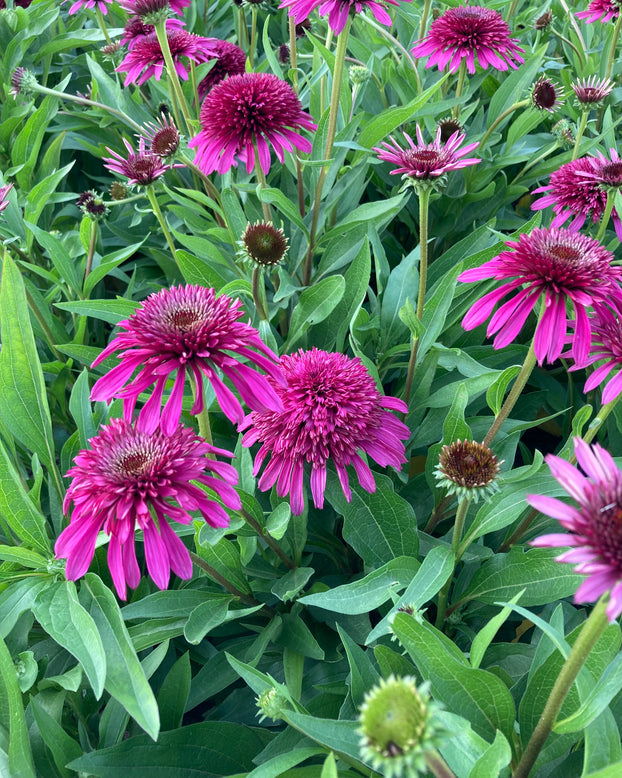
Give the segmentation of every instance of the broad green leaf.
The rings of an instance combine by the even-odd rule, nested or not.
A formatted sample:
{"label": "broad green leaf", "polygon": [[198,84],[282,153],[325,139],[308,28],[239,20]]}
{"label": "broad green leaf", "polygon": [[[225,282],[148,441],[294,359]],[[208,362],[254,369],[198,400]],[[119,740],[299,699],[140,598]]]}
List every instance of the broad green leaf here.
{"label": "broad green leaf", "polygon": [[271,588],[271,592],[277,596],[279,600],[286,602],[295,598],[297,594],[301,591],[315,572],[313,568],[307,567],[299,567],[289,571],[275,581]]}
{"label": "broad green leaf", "polygon": [[190,689],[192,677],[189,652],[185,652],[176,662],[170,670],[163,682],[157,697],[161,723],[161,730],[166,731],[176,729],[182,726],[183,716]]}
{"label": "broad green leaf", "polygon": [[227,222],[232,233],[236,240],[239,240],[244,232],[249,222],[243,211],[237,194],[231,188],[225,188],[221,194],[221,199],[224,212],[226,216]]}
{"label": "broad green leaf", "polygon": [[276,778],[291,768],[312,757],[325,753],[323,749],[315,747],[302,747],[278,755],[270,759],[254,769],[245,778]]}
{"label": "broad green leaf", "polygon": [[401,319],[399,314],[409,298],[413,296],[418,288],[419,282],[419,276],[417,267],[418,259],[418,248],[405,257],[390,273],[387,284],[381,299],[380,320],[383,342],[387,348],[407,339],[407,327]]}
{"label": "broad green leaf", "polygon": [[342,753],[370,767],[360,756],[360,735],[358,731],[359,724],[355,721],[351,721],[320,718],[292,711],[284,715],[286,721],[314,741],[332,750],[337,754]]}
{"label": "broad green leaf", "polygon": [[498,776],[502,769],[510,763],[512,756],[511,748],[506,737],[498,730],[495,735],[494,741],[482,756],[477,761],[469,773],[469,778],[482,778],[482,776]]}
{"label": "broad green leaf", "polygon": [[[24,221],[36,225],[43,210],[50,200],[50,196],[55,192],[57,187],[70,171],[75,163],[75,160],[64,167],[48,176],[39,183],[34,186],[29,192],[24,210]],[[28,235],[28,243],[31,244],[31,232]]]}
{"label": "broad green leaf", "polygon": [[33,224],[26,225],[31,231],[39,244],[45,248],[49,253],[53,265],[62,281],[66,283],[74,293],[77,293],[81,287],[81,283],[78,277],[76,269],[76,261],[70,255],[66,248],[57,237],[51,234],[46,230],[40,228]]}
{"label": "broad green leaf", "polygon": [[0,637],[0,683],[3,687],[0,691],[0,695],[7,707],[0,710],[0,723],[9,736],[8,757],[11,778],[35,778],[35,774],[22,700],[22,695],[20,691],[13,661],[4,640]]}
{"label": "broad green leaf", "polygon": [[307,227],[304,223],[296,206],[280,189],[272,188],[262,188],[258,187],[257,193],[260,200],[274,205],[288,220],[294,224],[308,237],[309,233]]}
{"label": "broad green leaf", "polygon": [[320,778],[338,778],[338,773],[334,753],[331,751],[327,757],[322,767]]}
{"label": "broad green leaf", "polygon": [[194,645],[198,644],[210,631],[225,621],[227,615],[229,604],[234,598],[231,596],[223,596],[218,602],[208,601],[199,605],[192,611],[184,628],[184,635],[187,641]]}
{"label": "broad green leaf", "polygon": [[318,607],[334,612],[353,615],[369,612],[389,600],[393,592],[397,593],[409,584],[419,569],[420,565],[415,559],[408,557],[397,557],[366,576],[354,582],[331,588],[324,592],[313,593],[300,598],[298,602]]}
{"label": "broad green leaf", "polygon": [[618,723],[611,710],[605,709],[595,720],[585,727],[584,734],[584,774],[589,770],[606,767],[622,758],[622,748]]}
{"label": "broad green leaf", "polygon": [[21,614],[31,609],[38,594],[49,585],[51,579],[31,576],[14,582],[0,593],[0,637],[6,637],[12,630]]}
{"label": "broad green leaf", "polygon": [[486,394],[486,399],[488,406],[496,417],[500,412],[508,386],[518,374],[521,368],[517,365],[513,365],[502,372],[494,381],[491,385]]}
{"label": "broad green leaf", "polygon": [[[447,731],[451,733],[451,737],[443,741],[438,749],[458,778],[468,778],[469,774],[478,760],[482,758],[489,749],[491,745],[476,733],[465,718],[445,710],[440,710],[435,715],[440,725]],[[485,778],[482,773],[481,778]]]}
{"label": "broad green leaf", "polygon": [[55,476],[57,488],[62,489],[56,467],[51,420],[43,374],[37,352],[29,317],[27,300],[21,276],[11,257],[5,252],[3,262],[2,282],[0,290],[0,329],[2,333],[2,349],[0,353],[0,414],[13,435],[30,450],[36,453],[51,473]]}
{"label": "broad green leaf", "polygon": [[119,701],[136,721],[149,735],[153,740],[157,740],[159,729],[159,713],[155,698],[133,646],[114,596],[97,575],[90,573],[85,576],[85,587],[90,596],[89,608],[100,634],[107,661],[105,687],[113,697]]}
{"label": "broad green leaf", "polygon": [[77,300],[69,302],[56,303],[54,306],[60,309],[102,320],[114,325],[134,314],[141,303],[119,297],[115,299],[87,300]]}
{"label": "broad green leaf", "polygon": [[231,541],[224,537],[212,546],[208,545],[199,545],[199,536],[198,531],[195,537],[197,544],[197,553],[203,559],[222,576],[240,591],[245,594],[250,594],[251,590],[242,568],[238,547]]}
{"label": "broad green leaf", "polygon": [[326,492],[327,497],[337,512],[344,517],[343,538],[370,567],[378,567],[400,556],[417,556],[419,544],[414,511],[411,504],[395,493],[392,482],[387,476],[375,474],[376,488],[374,493],[370,494],[357,485],[352,488],[352,501],[347,502],[335,473],[329,471]]}
{"label": "broad green leaf", "polygon": [[96,698],[100,698],[103,691],[106,674],[106,656],[100,635],[93,619],[78,601],[75,585],[73,581],[58,581],[45,589],[38,595],[33,607],[34,616],[48,634],[74,656],[80,663],[90,683]]}
{"label": "broad green leaf", "polygon": [[309,327],[324,321],[335,308],[342,298],[345,290],[345,278],[340,275],[334,275],[321,280],[316,284],[308,288],[302,293],[292,314],[287,345],[288,351],[301,338]]}
{"label": "broad green leaf", "polygon": [[457,390],[453,401],[443,425],[443,444],[448,445],[458,440],[472,440],[472,434],[470,429],[464,418],[464,413],[468,400],[468,393],[464,384],[465,383],[461,383]]}
{"label": "broad green leaf", "polygon": [[176,618],[189,617],[193,610],[205,603],[216,604],[229,597],[225,594],[192,589],[184,589],[180,590],[170,590],[158,591],[123,607],[120,612],[125,620],[143,620],[157,618]]}
{"label": "broad green leaf", "polygon": [[300,615],[288,614],[287,613],[282,615],[282,621],[283,627],[278,636],[274,638],[274,642],[285,647],[287,650],[295,652],[302,656],[317,660],[321,660],[325,658],[324,652],[318,643],[312,632],[302,619]]}
{"label": "broad green leaf", "polygon": [[618,762],[596,772],[591,772],[584,777],[586,778],[619,778],[620,775],[622,775],[622,761],[618,761]]}
{"label": "broad green leaf", "polygon": [[88,440],[95,436],[97,431],[96,429],[90,402],[89,372],[85,367],[78,377],[72,389],[69,404],[70,411],[77,425],[79,433],[80,447],[84,449],[87,448]]}
{"label": "broad green leaf", "polygon": [[487,738],[494,738],[497,728],[510,740],[513,735],[515,715],[514,702],[505,684],[496,676],[486,671],[469,667],[457,660],[454,655],[446,650],[446,643],[432,627],[419,622],[408,614],[396,613],[393,622],[393,631],[417,666],[423,678],[430,680],[433,696],[468,718],[476,732]]}
{"label": "broad green leaf", "polygon": [[68,762],[79,757],[83,754],[83,750],[79,743],[68,734],[63,727],[46,709],[40,700],[40,695],[34,695],[31,700],[31,708],[38,728],[45,743],[51,751],[54,762],[63,778],[72,778],[72,772],[64,767]]}
{"label": "broad green leaf", "polygon": [[341,627],[337,625],[338,632],[345,649],[350,669],[350,674],[348,683],[353,703],[358,709],[362,705],[366,692],[379,683],[380,676],[370,657],[371,653],[361,649]]}
{"label": "broad green leaf", "polygon": [[[480,629],[473,639],[470,652],[470,660],[471,664],[474,668],[478,668],[485,653],[498,631],[507,619],[512,610],[509,606],[505,606],[498,614],[491,618],[485,626]],[[512,603],[516,603],[521,598],[524,589],[513,598]]]}

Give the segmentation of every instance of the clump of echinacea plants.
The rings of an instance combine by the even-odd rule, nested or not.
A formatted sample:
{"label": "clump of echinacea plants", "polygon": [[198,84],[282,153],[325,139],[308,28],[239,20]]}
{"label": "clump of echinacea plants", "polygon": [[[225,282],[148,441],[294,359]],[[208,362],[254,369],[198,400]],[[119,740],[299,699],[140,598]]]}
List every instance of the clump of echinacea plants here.
{"label": "clump of echinacea plants", "polygon": [[621,3],[615,0],[444,2],[437,0],[88,0],[0,0],[0,241],[0,774],[18,778],[98,777],[403,778],[614,778],[622,774],[622,278]]}

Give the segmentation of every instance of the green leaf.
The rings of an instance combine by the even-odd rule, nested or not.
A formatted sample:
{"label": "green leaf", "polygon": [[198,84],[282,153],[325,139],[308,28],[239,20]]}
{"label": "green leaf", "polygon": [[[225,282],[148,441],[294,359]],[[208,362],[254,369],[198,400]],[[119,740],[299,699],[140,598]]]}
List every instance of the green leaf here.
{"label": "green leaf", "polygon": [[21,614],[31,609],[39,592],[49,585],[51,579],[31,576],[14,582],[0,593],[0,636],[5,637],[11,632]]}
{"label": "green leaf", "polygon": [[69,302],[54,303],[56,308],[102,320],[114,325],[125,319],[129,318],[140,307],[140,303],[120,297],[115,299],[85,300],[77,300]]}
{"label": "green leaf", "polygon": [[302,603],[318,607],[334,612],[353,615],[370,612],[391,598],[392,593],[400,591],[412,581],[420,566],[416,560],[409,557],[401,556],[392,560],[366,576],[354,582],[331,588],[326,591],[307,595],[298,600]]}
{"label": "green leaf", "polygon": [[34,616],[47,633],[79,661],[98,700],[102,695],[106,673],[106,654],[96,625],[93,619],[78,601],[75,585],[73,581],[59,581],[45,588],[38,596],[33,606]]}
{"label": "green leaf", "polygon": [[196,645],[213,629],[223,623],[227,616],[229,604],[234,598],[231,596],[223,596],[217,601],[210,600],[199,605],[192,611],[184,628],[184,636],[189,643]]}
{"label": "green leaf", "polygon": [[183,716],[190,689],[192,677],[189,652],[186,651],[171,668],[163,682],[157,697],[158,707],[159,707],[162,731],[172,730],[182,726]]}
{"label": "green leaf", "polygon": [[480,778],[483,776],[498,776],[503,769],[510,763],[512,756],[511,748],[506,737],[500,731],[496,731],[494,742],[478,760],[469,773],[469,778]]}
{"label": "green leaf", "polygon": [[[50,196],[53,194],[60,183],[70,171],[75,163],[75,160],[64,167],[48,176],[42,181],[34,186],[29,192],[24,210],[24,221],[29,224],[36,225],[43,210],[50,200]],[[28,242],[30,245],[31,241],[29,234]]]}
{"label": "green leaf", "polygon": [[575,573],[570,565],[566,565],[555,560],[559,553],[557,549],[534,548],[525,552],[520,548],[514,548],[507,554],[498,554],[487,561],[476,571],[467,589],[460,598],[461,603],[474,599],[484,603],[493,604],[501,600],[508,602],[524,587],[525,591],[521,601],[524,606],[541,605],[573,595],[582,579]]}
{"label": "green leaf", "polygon": [[282,629],[279,634],[274,640],[274,642],[285,647],[288,651],[297,653],[302,656],[317,660],[321,660],[325,658],[324,652],[318,643],[313,634],[299,615],[290,614],[282,615]]}
{"label": "green leaf", "polygon": [[309,235],[307,226],[304,224],[297,207],[280,189],[272,188],[262,188],[258,186],[257,191],[258,196],[261,202],[266,202],[275,206],[287,219],[298,227],[305,235],[308,239]]}
{"label": "green leaf", "polygon": [[486,394],[486,399],[488,406],[496,417],[499,413],[502,406],[504,397],[510,382],[517,376],[520,371],[521,367],[517,365],[513,365],[504,370],[494,381],[491,385]]}
{"label": "green leaf", "polygon": [[291,350],[292,346],[300,339],[309,327],[324,321],[335,308],[342,298],[345,290],[345,279],[340,274],[323,279],[316,284],[303,291],[292,314],[286,351]]}
{"label": "green leaf", "polygon": [[278,755],[265,762],[247,774],[246,778],[276,778],[282,775],[289,769],[314,756],[322,755],[325,751],[319,747],[299,747]]}
{"label": "green leaf", "polygon": [[68,762],[81,756],[84,752],[79,743],[67,734],[61,725],[46,709],[40,699],[40,695],[31,698],[31,707],[33,715],[42,738],[50,750],[56,767],[64,778],[72,778],[72,772],[64,767]]}
{"label": "green leaf", "polygon": [[275,581],[270,591],[281,601],[286,602],[295,598],[298,593],[302,590],[315,571],[309,567],[299,567],[289,571]]}
{"label": "green leaf", "polygon": [[505,111],[514,103],[520,101],[536,77],[547,48],[547,43],[537,49],[530,57],[526,57],[525,63],[518,69],[502,80],[501,86],[496,90],[490,102],[487,118],[488,127]]}
{"label": "green leaf", "polygon": [[342,753],[370,767],[365,761],[361,759],[359,746],[360,740],[360,735],[358,731],[359,725],[357,721],[351,721],[319,718],[305,714],[292,711],[288,711],[284,717],[286,721],[311,739],[332,750],[337,754]]}
{"label": "green leaf", "polygon": [[380,676],[373,663],[368,653],[362,650],[338,624],[337,627],[340,637],[345,648],[350,669],[350,674],[348,683],[353,703],[358,709],[363,704],[365,693],[379,682]]}
{"label": "green leaf", "polygon": [[80,447],[84,449],[87,448],[88,440],[96,435],[96,429],[90,402],[89,372],[85,367],[78,377],[72,389],[69,404],[70,411],[77,425],[79,433]]}
{"label": "green leaf", "polygon": [[0,353],[0,414],[13,435],[30,450],[36,453],[51,473],[55,475],[57,488],[61,491],[60,480],[56,467],[52,426],[44,379],[30,322],[24,286],[19,271],[10,256],[5,252],[3,262],[2,282],[0,290],[0,329],[2,333],[2,349]]}
{"label": "green leaf", "polygon": [[0,723],[7,732],[9,741],[8,755],[9,759],[10,778],[36,778],[22,701],[22,695],[20,691],[13,661],[4,640],[0,637],[0,683],[2,687],[0,694],[4,704],[0,712]]}
{"label": "green leaf", "polygon": [[[488,622],[475,636],[472,642],[470,653],[470,660],[471,664],[474,668],[478,668],[487,649],[496,634],[508,617],[512,610],[509,606],[505,606],[497,615],[491,618]],[[516,603],[522,596],[524,589],[513,598],[512,603]]]}
{"label": "green leaf", "polygon": [[461,383],[456,391],[455,396],[443,425],[443,443],[447,445],[458,440],[472,440],[472,435],[470,428],[464,419],[464,413],[468,400],[468,393],[465,384]]}
{"label": "green leaf", "polygon": [[596,772],[592,772],[586,775],[585,774],[585,778],[618,778],[622,773],[622,761],[618,761],[616,764],[612,764],[605,768]]}
{"label": "green leaf", "polygon": [[371,568],[378,567],[400,556],[417,556],[419,542],[416,527],[416,518],[411,504],[395,493],[391,480],[386,476],[375,474],[376,488],[374,493],[370,494],[357,485],[352,488],[352,500],[348,503],[335,473],[329,471],[327,482],[326,496],[336,511],[344,517],[343,538]]}
{"label": "green leaf", "polygon": [[[47,536],[45,518],[36,508],[31,498],[24,488],[23,483],[4,446],[0,440],[0,515],[15,535],[34,550],[15,548],[14,554],[22,554],[25,560],[30,553],[31,559],[31,565],[22,560],[21,564],[31,567],[39,567],[39,564],[33,564],[41,554],[45,557],[43,565],[52,554],[50,541]],[[8,559],[9,547],[5,547],[5,554],[3,558]]]}
{"label": "green leaf", "polygon": [[414,339],[420,339],[425,331],[425,327],[422,321],[419,320],[416,315],[416,311],[409,297],[403,306],[399,309],[398,314],[400,319],[408,328]]}
{"label": "green leaf", "polygon": [[236,240],[241,238],[249,222],[242,208],[237,194],[231,188],[227,188],[222,191],[221,196],[223,211],[225,215],[230,229]]}
{"label": "green leaf", "polygon": [[114,596],[97,575],[90,573],[84,579],[86,591],[90,594],[90,611],[100,634],[107,661],[105,688],[128,712],[153,740],[157,740],[159,729],[159,713],[155,698],[133,646]]}
{"label": "green leaf", "polygon": [[242,568],[238,547],[231,541],[224,537],[212,546],[208,545],[199,545],[199,537],[198,532],[195,538],[197,545],[197,554],[240,591],[246,594],[251,594],[251,589]]}
{"label": "green leaf", "polygon": [[118,778],[124,774],[134,778],[153,778],[157,776],[172,778],[220,778],[238,773],[248,773],[254,768],[253,759],[274,736],[266,730],[228,722],[209,721],[190,725],[168,732],[162,732],[156,744],[143,735],[130,738],[110,748],[93,751],[68,764],[68,768],[102,778]]}
{"label": "green leaf", "polygon": [[448,651],[446,643],[435,629],[406,614],[396,613],[393,622],[393,631],[414,661],[423,677],[430,680],[433,695],[454,710],[459,710],[470,722],[476,732],[486,738],[494,738],[497,728],[510,740],[513,736],[515,713],[514,702],[505,684],[496,676],[486,671],[469,667],[457,660],[454,654]]}
{"label": "green leaf", "polygon": [[266,519],[265,528],[268,533],[276,540],[280,540],[286,533],[292,515],[290,505],[286,502],[281,502],[276,507]]}

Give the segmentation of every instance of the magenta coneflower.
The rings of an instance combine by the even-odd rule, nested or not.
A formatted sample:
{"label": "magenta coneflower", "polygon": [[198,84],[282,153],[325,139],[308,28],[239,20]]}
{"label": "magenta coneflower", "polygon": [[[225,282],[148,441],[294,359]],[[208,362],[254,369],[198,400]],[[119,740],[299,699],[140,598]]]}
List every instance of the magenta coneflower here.
{"label": "magenta coneflower", "polygon": [[169,524],[169,519],[186,525],[193,521],[189,511],[199,511],[209,526],[227,527],[230,519],[222,506],[201,487],[207,487],[229,509],[240,510],[241,504],[234,487],[238,475],[232,466],[205,455],[219,454],[230,458],[234,454],[210,446],[191,430],[180,425],[169,436],[156,429],[148,433],[120,419],[113,419],[89,442],[92,447],[79,453],[67,475],[73,478],[62,507],[66,514],[74,503],[71,522],[56,541],[55,551],[57,558],[67,558],[66,577],[73,581],[85,574],[93,557],[98,533],[102,528],[109,536],[108,563],[115,587],[121,599],[126,597],[126,584],[135,589],[139,582],[140,573],[135,550],[135,529],[143,530],[147,570],[160,590],[168,586],[170,570],[186,580],[192,576],[192,563],[187,549]]}
{"label": "magenta coneflower", "polygon": [[272,383],[284,407],[280,412],[252,412],[244,424],[250,427],[242,439],[243,445],[250,446],[257,442],[263,443],[255,459],[254,474],[258,473],[267,455],[271,453],[271,459],[259,481],[259,488],[266,491],[276,483],[279,497],[289,493],[292,512],[298,516],[304,509],[303,476],[305,462],[311,464],[310,484],[315,507],[323,508],[328,459],[333,460],[347,501],[352,498],[346,466],[352,465],[363,488],[369,492],[376,490],[373,474],[358,452],[363,451],[383,467],[390,465],[399,468],[406,461],[403,440],[409,437],[409,428],[385,409],[405,412],[408,408],[402,400],[380,395],[372,378],[359,358],[338,354],[315,349],[281,357],[281,364],[288,384],[284,387]]}
{"label": "magenta coneflower", "polygon": [[597,151],[597,157],[594,158],[593,168],[590,170],[581,171],[576,174],[592,180],[607,192],[612,189],[617,190],[622,187],[622,160],[619,156],[615,148],[610,148],[611,159],[607,159],[601,152]]}
{"label": "magenta coneflower", "polygon": [[382,142],[385,148],[373,147],[374,151],[378,152],[379,159],[399,165],[396,169],[390,171],[391,175],[402,174],[402,179],[408,179],[413,183],[433,182],[445,176],[448,172],[476,164],[482,160],[478,158],[463,159],[464,156],[474,150],[479,144],[476,142],[459,149],[465,138],[465,134],[455,131],[444,144],[441,139],[442,133],[441,125],[437,129],[435,138],[432,143],[425,144],[420,128],[416,125],[417,144],[406,132],[402,133],[409,147],[404,150],[391,135],[390,142]]}
{"label": "magenta coneflower", "polygon": [[592,23],[600,20],[604,23],[618,17],[620,11],[620,7],[616,0],[591,0],[587,9],[576,13],[577,17],[583,19],[588,23]]}
{"label": "magenta coneflower", "polygon": [[155,122],[146,123],[143,133],[138,139],[142,138],[145,144],[149,143],[149,152],[165,160],[172,158],[176,153],[179,147],[181,136],[178,129],[171,118],[164,114]]}
{"label": "magenta coneflower", "polygon": [[0,212],[7,208],[9,204],[8,195],[10,191],[13,187],[13,184],[8,184],[0,187]]}
{"label": "magenta coneflower", "polygon": [[112,3],[114,0],[76,0],[70,8],[68,12],[71,15],[77,13],[82,7],[89,9],[98,8],[105,16],[107,13],[107,5]]}
{"label": "magenta coneflower", "polygon": [[198,96],[201,101],[213,87],[228,76],[240,75],[245,73],[246,54],[237,44],[213,38],[210,41],[213,54],[209,56],[207,61],[215,60],[215,64],[204,78],[198,84]]}
{"label": "magenta coneflower", "polygon": [[284,162],[284,150],[293,151],[294,146],[304,152],[311,152],[311,143],[295,130],[303,128],[310,130],[316,129],[311,116],[303,111],[297,96],[289,84],[272,74],[258,73],[246,73],[228,78],[215,86],[204,100],[200,114],[201,132],[189,142],[188,146],[197,148],[195,163],[206,174],[213,172],[224,173],[237,163],[236,157],[246,162],[247,172],[251,172],[255,165],[255,144],[257,149],[261,169],[266,175],[270,167],[270,144],[274,149],[279,160]]}
{"label": "magenta coneflower", "polygon": [[527,495],[528,503],[542,513],[556,519],[569,534],[558,533],[541,536],[530,544],[541,547],[574,547],[557,557],[558,561],[576,564],[575,573],[588,576],[578,588],[574,598],[576,603],[596,601],[606,592],[611,591],[606,611],[611,623],[622,613],[622,474],[615,464],[610,454],[598,444],[590,446],[580,438],[574,438],[575,453],[579,465],[586,475],[565,460],[553,455],[547,455],[545,459],[553,476],[577,503],[577,507],[566,504],[557,499],[541,495]]}
{"label": "magenta coneflower", "polygon": [[[281,410],[281,403],[267,378],[240,361],[246,359],[264,370],[277,381],[284,381],[277,364],[278,358],[261,340],[257,331],[251,325],[238,321],[243,315],[240,302],[223,295],[216,297],[215,290],[195,285],[187,285],[162,290],[149,296],[129,319],[120,322],[118,326],[123,329],[95,360],[93,367],[117,351],[121,362],[95,383],[91,395],[92,400],[108,400],[114,397],[124,397],[124,417],[130,421],[139,395],[155,383],[154,392],[141,411],[139,418],[141,429],[151,431],[160,426],[165,434],[171,434],[179,424],[186,373],[190,374],[197,386],[202,387],[202,375],[206,376],[213,387],[223,413],[234,423],[240,423],[245,417],[239,401],[218,375],[218,369],[232,382],[247,405],[254,410]],[[174,375],[175,379],[171,393],[160,418],[162,395],[168,379]],[[199,414],[203,408],[203,392],[199,390],[191,414]],[[136,370],[137,375],[127,383]]]}
{"label": "magenta coneflower", "polygon": [[148,186],[158,179],[168,169],[159,156],[145,149],[145,139],[140,137],[138,151],[135,151],[125,138],[124,141],[128,154],[124,157],[107,147],[108,151],[112,154],[114,158],[103,158],[107,169],[120,174],[128,178],[128,183],[143,186]]}
{"label": "magenta coneflower", "polygon": [[184,8],[190,5],[190,0],[118,0],[120,5],[130,14],[134,14],[142,19],[146,17],[149,19],[169,10],[175,14],[182,15]]}
{"label": "magenta coneflower", "polygon": [[[607,193],[598,180],[597,175],[602,166],[601,159],[591,156],[586,156],[561,165],[559,169],[551,174],[549,185],[537,188],[533,193],[547,192],[544,196],[532,202],[531,210],[541,210],[553,205],[555,215],[550,226],[558,227],[573,219],[567,228],[572,232],[579,231],[589,216],[594,224],[600,221],[606,207]],[[618,238],[622,241],[622,223],[615,207],[611,215]]]}
{"label": "magenta coneflower", "polygon": [[[123,44],[127,46],[130,51],[136,44],[140,40],[155,33],[155,26],[145,23],[139,16],[131,16],[128,20],[124,27],[123,36],[119,41]],[[166,27],[167,33],[177,30],[181,30],[184,26],[184,22],[180,19],[170,18],[166,20]]]}
{"label": "magenta coneflower", "polygon": [[[595,315],[591,321],[592,340],[589,355],[584,362],[573,366],[569,370],[577,370],[598,362],[603,362],[588,377],[584,387],[586,393],[608,380],[602,391],[602,403],[606,404],[617,398],[622,392],[622,324],[619,313],[615,314],[603,305],[595,306]],[[618,299],[618,307],[622,307],[621,302],[619,294]]]}
{"label": "magenta coneflower", "polygon": [[[386,4],[398,6],[399,0],[284,0],[278,8],[289,7],[289,14],[299,24],[309,17],[313,10],[317,8],[321,16],[328,15],[328,25],[336,36],[344,29],[349,13],[358,14],[369,8],[377,22],[387,26],[391,26],[392,20],[386,9]],[[407,3],[412,0],[403,0]]]}
{"label": "magenta coneflower", "polygon": [[545,111],[552,113],[562,105],[563,92],[560,89],[559,84],[554,82],[546,76],[541,76],[533,85],[531,91],[531,99],[533,106],[541,111]]}
{"label": "magenta coneflower", "polygon": [[[161,78],[165,65],[164,56],[157,37],[154,33],[149,35],[137,38],[125,58],[116,69],[119,72],[126,72],[125,86],[134,83],[140,85],[153,76],[157,81]],[[191,34],[184,30],[167,28],[167,39],[177,75],[184,80],[189,79],[189,74],[180,58],[183,57],[196,63],[205,62],[211,53],[211,49],[207,44],[208,39]]]}
{"label": "magenta coneflower", "polygon": [[554,362],[562,352],[568,327],[566,303],[571,302],[575,312],[575,332],[571,352],[577,362],[581,363],[587,358],[591,337],[591,327],[586,308],[616,294],[616,281],[622,276],[622,269],[610,266],[614,256],[594,239],[563,229],[534,229],[530,235],[520,235],[518,241],[508,241],[504,244],[513,250],[503,252],[482,266],[464,271],[457,280],[469,282],[492,278],[507,282],[478,300],[463,319],[462,326],[468,331],[483,323],[491,314],[497,303],[510,294],[512,298],[500,306],[491,318],[487,331],[488,336],[498,333],[493,344],[495,348],[502,348],[513,341],[540,298],[544,295],[544,310],[535,330],[534,349],[538,363]]}
{"label": "magenta coneflower", "polygon": [[447,10],[433,22],[426,37],[417,43],[411,52],[417,58],[430,55],[426,69],[436,64],[441,69],[448,65],[451,72],[457,71],[463,59],[466,59],[468,72],[474,74],[476,56],[481,67],[486,68],[490,65],[502,71],[508,70],[508,66],[514,69],[525,60],[519,55],[525,51],[516,45],[518,39],[511,38],[509,27],[497,11],[478,6],[459,6]]}
{"label": "magenta coneflower", "polygon": [[610,79],[606,78],[599,79],[595,75],[570,83],[572,88],[580,105],[585,109],[599,105],[613,90],[614,84]]}

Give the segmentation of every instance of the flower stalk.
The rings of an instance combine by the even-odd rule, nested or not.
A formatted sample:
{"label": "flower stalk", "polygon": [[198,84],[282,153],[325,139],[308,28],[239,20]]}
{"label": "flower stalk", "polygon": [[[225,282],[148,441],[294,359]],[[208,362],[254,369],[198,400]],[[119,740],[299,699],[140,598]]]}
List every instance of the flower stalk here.
{"label": "flower stalk", "polygon": [[146,192],[151,205],[152,210],[160,225],[173,258],[174,262],[177,263],[176,248],[173,240],[157,200],[156,195],[152,186],[146,187]]}
{"label": "flower stalk", "polygon": [[163,19],[155,24],[156,35],[161,48],[173,93],[171,98],[176,100],[183,115],[187,130],[191,136],[193,132],[193,124],[183,92],[171,53],[166,30],[166,19]]}

